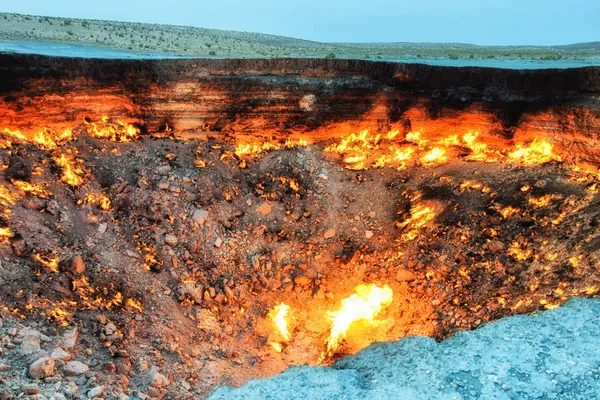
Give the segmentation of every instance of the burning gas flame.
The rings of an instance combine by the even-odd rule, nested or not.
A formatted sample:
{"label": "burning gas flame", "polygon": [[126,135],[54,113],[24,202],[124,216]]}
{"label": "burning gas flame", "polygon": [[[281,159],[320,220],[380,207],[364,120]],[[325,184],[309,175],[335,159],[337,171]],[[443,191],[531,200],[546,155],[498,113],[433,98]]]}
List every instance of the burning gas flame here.
{"label": "burning gas flame", "polygon": [[10,238],[14,236],[13,232],[7,227],[0,227],[0,239],[5,240]]}
{"label": "burning gas flame", "polygon": [[54,158],[55,162],[62,168],[63,172],[61,179],[66,183],[72,186],[78,186],[84,183],[83,176],[84,172],[81,168],[76,165],[72,157],[67,157],[64,153]]}
{"label": "burning gas flame", "polygon": [[11,180],[12,184],[25,192],[37,197],[43,198],[47,198],[52,194],[47,191],[40,186],[33,183],[17,180]]}
{"label": "burning gas flame", "polygon": [[[246,168],[247,164],[246,159],[259,156],[263,153],[276,150],[279,150],[283,148],[294,148],[307,146],[308,142],[302,138],[295,140],[289,138],[283,143],[266,141],[249,143],[238,143],[235,147],[233,154],[240,160],[239,165],[242,168]],[[223,161],[232,158],[232,152],[226,151],[221,155],[220,160]]]}
{"label": "burning gas flame", "polygon": [[84,122],[87,126],[87,131],[89,135],[99,138],[117,142],[128,142],[137,138],[139,134],[139,129],[128,123],[117,119],[114,123],[108,116],[103,116],[100,122],[89,122],[85,119]]}
{"label": "burning gas flame", "polygon": [[[498,149],[492,148],[486,143],[478,141],[480,134],[476,131],[468,131],[462,135],[456,134],[440,137],[434,133],[426,136],[422,130],[408,132],[403,136],[397,129],[389,131],[386,135],[371,133],[366,129],[357,134],[353,133],[340,139],[335,143],[329,145],[324,148],[325,152],[336,153],[342,156],[345,168],[355,170],[364,170],[372,167],[379,168],[388,166],[400,169],[405,169],[413,158],[426,167],[432,167],[446,162],[455,157],[461,157],[466,160],[484,162],[499,162],[522,163],[528,165],[541,164],[551,161],[562,161],[561,156],[553,152],[553,145],[544,139],[536,138],[528,146],[518,145],[512,148],[504,149]],[[457,152],[460,153],[466,149],[470,150],[469,154],[457,156]],[[455,148],[454,152],[449,150]]]}
{"label": "burning gas flame", "polygon": [[42,255],[39,253],[34,254],[34,259],[50,271],[55,273],[59,272],[58,266],[60,261],[56,256],[52,255]]}
{"label": "burning gas flame", "polygon": [[42,150],[49,151],[55,150],[62,144],[72,139],[72,130],[69,128],[65,129],[61,134],[56,133],[55,131],[47,128],[44,128],[40,131],[34,134],[29,133],[25,134],[18,130],[12,130],[5,127],[2,132],[11,138],[15,139],[19,142],[32,143]]}
{"label": "burning gas flame", "polygon": [[356,293],[342,300],[340,310],[327,313],[332,321],[332,326],[330,335],[327,341],[327,355],[332,355],[339,347],[341,343],[345,338],[352,324],[357,321],[363,320],[373,325],[377,324],[376,317],[381,311],[390,305],[393,299],[393,292],[391,288],[386,285],[382,288],[375,285],[360,285],[355,288]]}
{"label": "burning gas flame", "polygon": [[427,153],[421,158],[421,162],[426,166],[442,163],[448,160],[446,153],[444,149],[435,146],[432,150]]}
{"label": "burning gas flame", "polygon": [[435,212],[433,208],[424,204],[415,204],[410,211],[410,217],[400,223],[395,224],[400,228],[408,230],[401,236],[403,240],[409,241],[413,240],[417,237],[419,229],[426,226],[430,222],[434,220],[436,216]]}
{"label": "burning gas flame", "polygon": [[[270,311],[269,316],[272,320],[274,325],[277,329],[282,338],[287,342],[292,338],[288,329],[288,324],[286,318],[290,309],[291,308],[283,302],[277,305]],[[281,352],[282,348],[281,344],[277,342],[271,342],[270,344],[276,351]]]}
{"label": "burning gas flame", "polygon": [[514,162],[521,162],[526,165],[541,164],[551,161],[560,161],[562,160],[560,156],[553,153],[553,144],[552,144],[545,140],[536,138],[529,145],[524,147],[519,145],[517,146],[517,150],[509,154],[509,159]]}

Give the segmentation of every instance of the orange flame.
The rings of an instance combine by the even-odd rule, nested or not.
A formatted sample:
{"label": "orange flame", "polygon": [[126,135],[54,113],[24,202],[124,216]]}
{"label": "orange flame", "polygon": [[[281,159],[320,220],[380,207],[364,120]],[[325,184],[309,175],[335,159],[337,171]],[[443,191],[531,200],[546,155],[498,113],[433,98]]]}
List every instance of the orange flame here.
{"label": "orange flame", "polygon": [[72,186],[78,186],[84,183],[83,175],[84,173],[83,169],[75,165],[75,162],[69,157],[64,154],[60,154],[60,156],[54,158],[55,162],[63,169],[63,174],[61,178],[64,182]]}
{"label": "orange flame", "polygon": [[340,310],[328,313],[332,321],[332,326],[330,335],[327,341],[327,354],[332,355],[339,347],[342,340],[346,338],[348,331],[353,323],[360,320],[364,320],[370,324],[377,324],[375,317],[384,309],[390,305],[393,299],[393,292],[391,288],[386,285],[382,288],[375,285],[360,285],[355,288],[356,293],[342,300]]}
{"label": "orange flame", "polygon": [[8,239],[14,236],[13,232],[7,227],[0,227],[0,237],[3,241],[4,240]]}
{"label": "orange flame", "polygon": [[43,256],[39,253],[34,254],[34,259],[42,265],[52,272],[56,273],[59,272],[58,265],[59,267],[59,261],[60,261],[56,256],[52,255]]}
{"label": "orange flame", "polygon": [[521,162],[526,165],[541,164],[551,161],[560,161],[562,160],[560,156],[553,153],[553,144],[552,144],[545,140],[536,138],[529,145],[524,147],[520,145],[517,146],[517,150],[509,154],[509,159],[514,162]]}
{"label": "orange flame", "polygon": [[136,139],[139,135],[139,129],[129,123],[119,120],[112,122],[108,116],[103,116],[99,123],[84,121],[87,126],[87,131],[89,135],[99,138],[117,142],[128,142]]}

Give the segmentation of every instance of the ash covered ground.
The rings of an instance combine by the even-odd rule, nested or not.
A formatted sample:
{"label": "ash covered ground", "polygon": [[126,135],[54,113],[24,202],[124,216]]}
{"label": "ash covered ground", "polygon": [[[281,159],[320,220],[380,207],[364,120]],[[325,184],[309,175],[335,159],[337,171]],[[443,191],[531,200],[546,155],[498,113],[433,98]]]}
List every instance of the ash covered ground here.
{"label": "ash covered ground", "polygon": [[[245,153],[230,142],[181,140],[164,137],[129,137],[124,133],[103,138],[90,135],[89,121],[74,128],[71,135],[44,142],[5,132],[0,154],[3,167],[0,198],[3,207],[0,282],[2,313],[0,372],[3,398],[20,395],[54,398],[100,397],[203,398],[218,385],[242,386],[249,378],[262,378],[281,372],[291,365],[329,363],[374,343],[421,335],[440,340],[506,316],[557,307],[571,296],[594,297],[599,291],[598,257],[599,175],[560,161],[560,155],[535,162],[469,161],[470,149],[460,148],[437,162],[417,162],[404,166],[351,170],[339,154],[326,150],[326,143],[261,146],[265,151]],[[360,284],[388,285],[393,291],[393,302],[380,313],[378,326],[353,325],[340,348],[323,358],[331,321],[326,316]],[[281,340],[268,313],[281,301],[289,306],[290,340]],[[279,352],[270,343],[280,343]]]}

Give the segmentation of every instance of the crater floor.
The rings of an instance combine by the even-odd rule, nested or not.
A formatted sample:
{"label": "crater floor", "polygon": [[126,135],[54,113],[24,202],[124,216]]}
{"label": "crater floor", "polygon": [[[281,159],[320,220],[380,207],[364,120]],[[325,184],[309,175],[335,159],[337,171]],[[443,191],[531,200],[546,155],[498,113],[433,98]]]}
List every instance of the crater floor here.
{"label": "crater floor", "polygon": [[252,381],[238,389],[220,388],[211,393],[210,399],[324,399],[393,398],[416,399],[479,399],[483,398],[506,399],[518,398],[527,399],[583,399],[596,398],[600,393],[600,344],[597,338],[600,333],[600,301],[596,299],[573,299],[557,309],[530,316],[514,316],[490,323],[476,331],[462,332],[440,343],[425,337],[404,338],[397,342],[375,344],[353,356],[349,356],[337,362],[331,367],[293,367],[280,375],[262,380]]}

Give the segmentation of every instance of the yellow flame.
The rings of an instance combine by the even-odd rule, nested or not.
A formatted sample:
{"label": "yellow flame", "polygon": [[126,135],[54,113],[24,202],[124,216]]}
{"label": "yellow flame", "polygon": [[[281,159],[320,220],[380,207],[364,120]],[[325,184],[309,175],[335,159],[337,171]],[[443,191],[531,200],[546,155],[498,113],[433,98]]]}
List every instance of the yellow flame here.
{"label": "yellow flame", "polygon": [[524,261],[528,259],[532,254],[532,251],[529,249],[522,249],[520,245],[516,242],[513,242],[509,247],[508,254],[512,256],[517,260],[520,261]]}
{"label": "yellow flame", "polygon": [[439,147],[435,147],[432,149],[422,157],[421,156],[421,161],[423,165],[428,166],[435,164],[442,163],[448,160],[445,150]]}
{"label": "yellow flame", "polygon": [[550,194],[539,197],[532,197],[528,199],[528,204],[532,205],[539,208],[545,207],[549,205],[552,200],[555,196],[551,195],[548,195]]}
{"label": "yellow flame", "polygon": [[51,194],[40,186],[33,183],[26,182],[18,180],[12,180],[11,182],[12,184],[25,192],[32,194],[34,196],[42,198],[48,198]]}
{"label": "yellow flame", "polygon": [[375,285],[360,285],[355,288],[356,293],[342,300],[340,310],[333,312],[327,312],[332,321],[332,326],[330,335],[327,341],[327,352],[330,356],[338,349],[340,344],[346,337],[349,329],[354,322],[363,320],[371,324],[376,324],[375,316],[390,305],[393,299],[393,292],[391,288],[386,285],[382,288]]}
{"label": "yellow flame", "polygon": [[418,230],[426,225],[436,217],[435,213],[432,207],[427,206],[423,204],[417,204],[411,208],[411,216],[401,223],[396,224],[400,228],[410,228],[407,232],[402,235],[402,239],[410,241],[415,239],[418,234]]}
{"label": "yellow flame", "polygon": [[517,145],[517,149],[509,154],[509,159],[514,162],[520,162],[527,165],[542,164],[551,161],[560,161],[562,160],[560,156],[553,153],[553,144],[543,139],[536,138],[527,146]]}
{"label": "yellow flame", "polygon": [[75,162],[64,154],[60,154],[60,156],[54,158],[55,162],[62,168],[63,172],[61,179],[66,183],[72,186],[78,186],[84,183],[83,175],[84,171],[79,167],[75,165]]}
{"label": "yellow flame", "polygon": [[291,308],[283,302],[274,307],[269,314],[269,316],[272,320],[274,324],[277,328],[282,337],[287,341],[291,340],[291,336],[288,329],[288,325],[286,319],[288,313]]}
{"label": "yellow flame", "polygon": [[72,139],[72,130],[69,128],[64,130],[62,134],[58,134],[53,130],[46,128],[43,129],[34,134],[24,134],[17,130],[11,130],[5,127],[2,132],[21,141],[34,144],[41,149],[47,151],[56,150],[60,144]]}
{"label": "yellow flame", "polygon": [[7,188],[3,186],[0,186],[0,204],[1,204],[6,207],[11,206],[15,204],[15,197],[13,193]]}
{"label": "yellow flame", "polygon": [[59,272],[58,265],[59,267],[59,261],[60,261],[57,257],[53,255],[49,255],[43,256],[39,253],[34,254],[34,259],[42,265],[52,272],[56,273]]}
{"label": "yellow flame", "polygon": [[4,240],[8,239],[14,236],[14,233],[7,227],[1,227],[0,230],[0,238]]}
{"label": "yellow flame", "polygon": [[115,122],[112,122],[108,116],[103,116],[99,123],[84,121],[87,126],[87,131],[89,135],[99,138],[117,142],[128,142],[136,139],[139,135],[139,129],[128,123],[117,119]]}
{"label": "yellow flame", "polygon": [[102,210],[110,210],[111,206],[111,204],[110,200],[107,196],[103,194],[89,193],[86,199],[87,203],[94,204],[98,205]]}
{"label": "yellow flame", "polygon": [[141,312],[143,312],[143,310],[140,302],[135,300],[131,298],[129,298],[126,303],[129,307],[133,308],[138,311]]}

